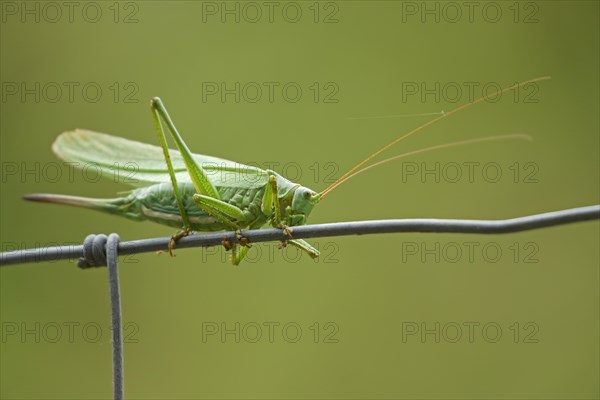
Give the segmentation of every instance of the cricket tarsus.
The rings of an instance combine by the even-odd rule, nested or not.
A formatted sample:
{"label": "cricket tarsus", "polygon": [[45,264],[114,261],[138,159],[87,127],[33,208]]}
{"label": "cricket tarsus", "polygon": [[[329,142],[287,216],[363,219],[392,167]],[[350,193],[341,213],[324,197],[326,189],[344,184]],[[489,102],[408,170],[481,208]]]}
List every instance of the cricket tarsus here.
{"label": "cricket tarsus", "polygon": [[252,245],[249,240],[249,239],[242,235],[241,230],[236,230],[235,232],[236,238],[239,244],[244,247],[252,247]]}
{"label": "cricket tarsus", "polygon": [[183,229],[177,232],[176,234],[172,235],[169,241],[168,246],[168,251],[170,255],[170,256],[174,257],[176,255],[172,252],[176,246],[177,242],[178,241],[182,238],[187,236],[191,234],[193,231],[190,226],[188,226]]}
{"label": "cricket tarsus", "polygon": [[227,238],[223,238],[221,241],[221,244],[225,249],[227,251],[231,250],[233,248],[233,244]]}

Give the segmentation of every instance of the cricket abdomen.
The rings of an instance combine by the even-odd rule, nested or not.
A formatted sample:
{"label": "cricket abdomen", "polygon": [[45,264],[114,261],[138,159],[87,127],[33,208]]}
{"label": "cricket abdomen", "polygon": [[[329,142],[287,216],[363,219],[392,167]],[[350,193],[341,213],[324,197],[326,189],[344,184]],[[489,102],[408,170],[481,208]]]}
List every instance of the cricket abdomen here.
{"label": "cricket abdomen", "polygon": [[[132,191],[128,197],[132,196],[129,213],[135,210],[138,215],[138,219],[144,219],[178,228],[183,227],[183,221],[180,215],[179,210],[171,183],[161,183]],[[243,221],[233,221],[242,228],[262,222],[266,222],[267,218],[261,211],[261,204],[265,188],[246,188],[216,187],[222,200],[243,210],[245,218]],[[231,228],[199,208],[192,198],[196,191],[192,183],[182,183],[178,185],[183,203],[190,221],[191,227],[194,231],[213,231],[227,230]]]}

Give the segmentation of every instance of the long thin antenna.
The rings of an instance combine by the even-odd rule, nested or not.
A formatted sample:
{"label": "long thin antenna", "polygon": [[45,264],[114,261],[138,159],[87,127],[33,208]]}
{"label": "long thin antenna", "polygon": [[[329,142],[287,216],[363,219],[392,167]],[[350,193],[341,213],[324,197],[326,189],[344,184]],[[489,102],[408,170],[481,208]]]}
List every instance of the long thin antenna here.
{"label": "long thin antenna", "polygon": [[353,117],[347,118],[350,120],[356,120],[377,119],[400,118],[416,117],[423,116],[442,115],[446,112],[442,111],[436,112],[423,113],[409,114],[388,115],[378,116]]}
{"label": "long thin antenna", "polygon": [[325,197],[333,188],[337,187],[341,181],[345,180],[346,178],[379,154],[411,135],[429,126],[436,122],[476,104],[480,103],[489,98],[493,97],[522,86],[536,82],[551,79],[551,76],[543,76],[518,83],[506,88],[494,92],[494,93],[483,96],[477,99],[472,102],[461,105],[421,125],[389,143],[378,150],[359,163],[349,170],[323,191],[319,194],[321,199]]}
{"label": "long thin antenna", "polygon": [[509,135],[493,136],[466,140],[437,145],[412,151],[391,157],[375,163],[361,169],[345,177],[336,184],[331,186],[331,190],[352,178],[369,170],[395,160],[435,150],[444,149],[465,145],[485,142],[505,140],[523,140],[532,141],[532,137],[524,134],[511,134]]}

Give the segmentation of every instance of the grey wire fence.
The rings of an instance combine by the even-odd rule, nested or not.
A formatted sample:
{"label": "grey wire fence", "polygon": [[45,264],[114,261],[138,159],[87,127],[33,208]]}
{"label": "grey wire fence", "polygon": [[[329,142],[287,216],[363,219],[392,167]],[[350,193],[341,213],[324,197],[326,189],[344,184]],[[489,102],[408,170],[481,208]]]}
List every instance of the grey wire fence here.
{"label": "grey wire fence", "polygon": [[[0,253],[0,267],[18,264],[67,259],[79,258],[78,266],[82,268],[97,267],[107,265],[111,308],[113,355],[113,390],[115,399],[124,399],[124,391],[123,344],[120,293],[118,269],[118,255],[165,250],[171,237],[167,237],[121,242],[118,235],[113,233],[109,235],[90,235],[85,238],[83,245],[50,247],[13,251]],[[374,220],[299,226],[293,228],[293,236],[298,239],[322,237],[375,234],[417,232],[429,233],[503,234],[600,219],[600,204],[504,220],[409,219],[399,220]],[[186,236],[177,242],[177,248],[206,247],[221,245],[223,238],[235,244],[237,240],[235,232],[216,233]],[[243,236],[252,242],[275,241],[289,239],[280,229],[243,230]]]}

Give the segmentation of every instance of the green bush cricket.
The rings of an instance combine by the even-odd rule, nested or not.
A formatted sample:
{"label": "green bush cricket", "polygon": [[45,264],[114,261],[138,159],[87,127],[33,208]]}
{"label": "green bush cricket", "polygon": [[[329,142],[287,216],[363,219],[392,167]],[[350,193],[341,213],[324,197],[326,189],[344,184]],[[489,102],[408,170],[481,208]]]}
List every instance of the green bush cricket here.
{"label": "green bush cricket", "polygon": [[[303,239],[293,239],[293,227],[306,224],[313,207],[334,189],[356,175],[393,160],[431,150],[500,139],[527,139],[527,135],[508,135],[467,140],[439,145],[395,156],[363,168],[370,160],[407,137],[442,119],[489,98],[534,82],[550,79],[549,77],[541,77],[516,84],[457,107],[434,118],[387,144],[352,168],[320,193],[285,178],[274,171],[246,165],[215,157],[192,153],[177,130],[161,100],[157,98],[151,99],[151,110],[161,147],[155,146],[101,133],[85,130],[68,131],[58,136],[52,147],[56,155],[65,161],[88,164],[93,163],[101,172],[112,173],[121,166],[136,164],[136,179],[145,186],[133,190],[121,197],[110,199],[99,199],[53,194],[35,194],[24,196],[26,200],[73,205],[119,215],[135,220],[147,220],[182,229],[171,237],[168,249],[171,255],[178,239],[192,232],[235,230],[237,239],[236,244],[223,239],[222,245],[228,250],[232,249],[232,263],[238,266],[251,245],[242,235],[241,229],[258,229],[267,224],[283,230],[289,238],[281,243],[296,246],[314,258],[319,255],[318,250]],[[169,149],[163,127],[164,122],[179,151]],[[124,174],[129,171],[122,166]]]}

